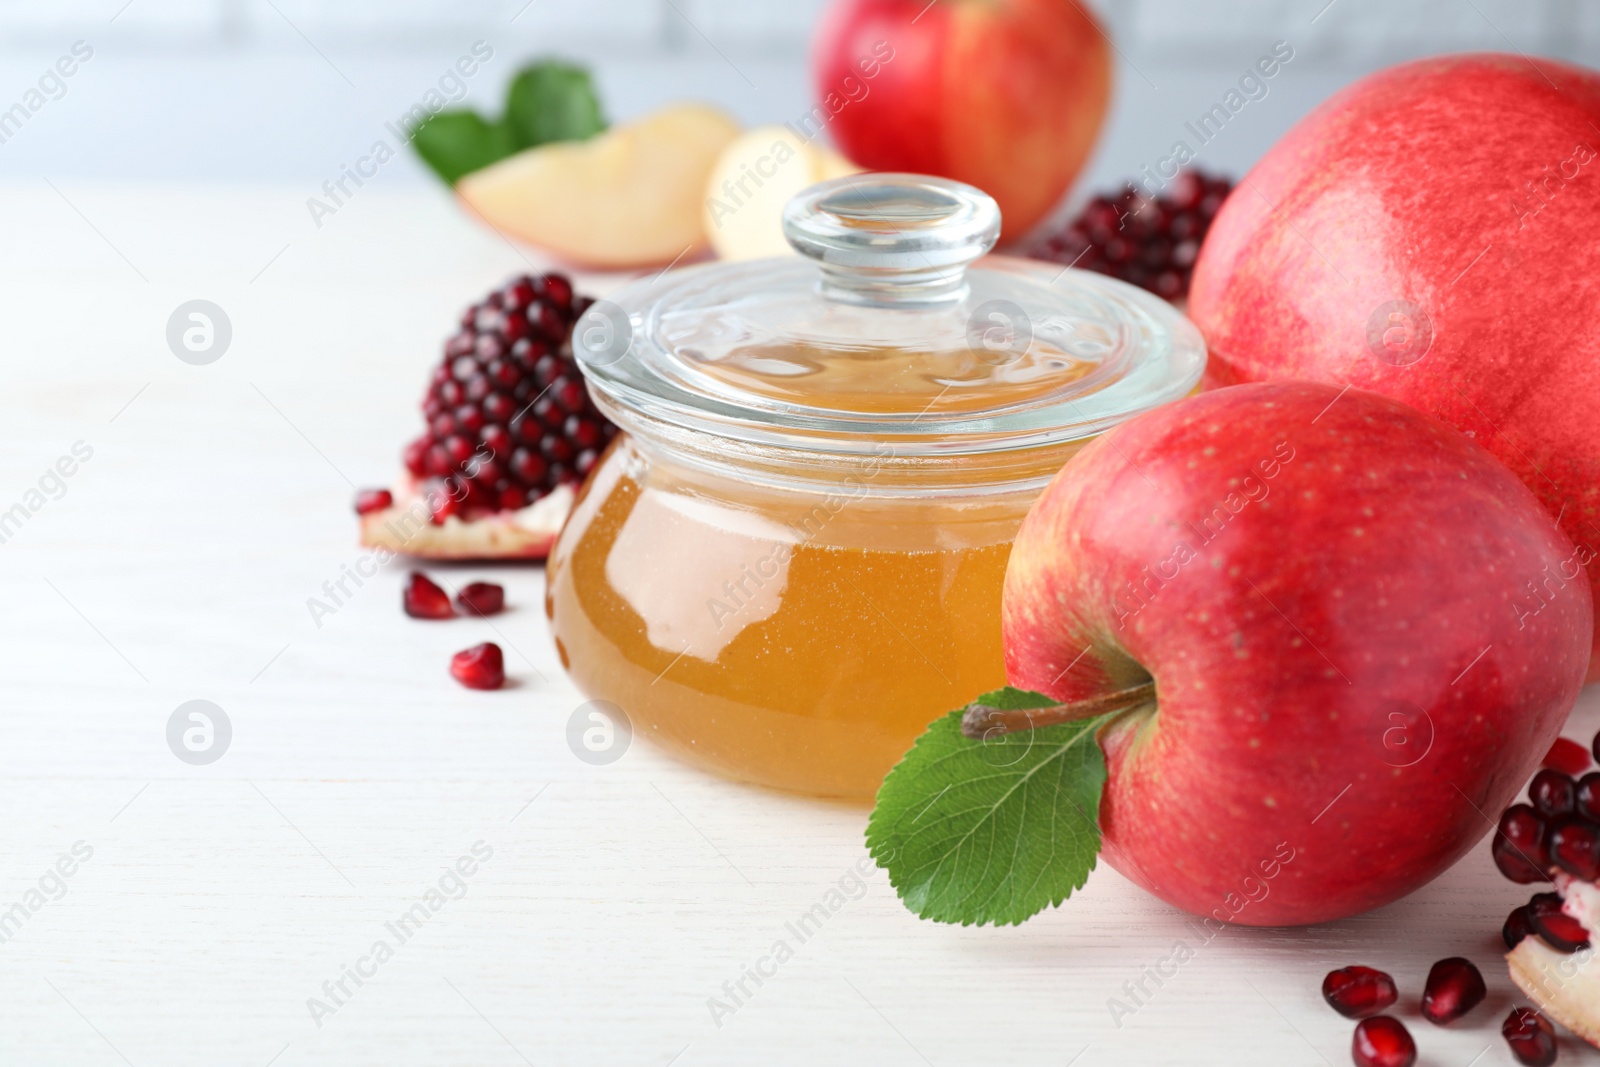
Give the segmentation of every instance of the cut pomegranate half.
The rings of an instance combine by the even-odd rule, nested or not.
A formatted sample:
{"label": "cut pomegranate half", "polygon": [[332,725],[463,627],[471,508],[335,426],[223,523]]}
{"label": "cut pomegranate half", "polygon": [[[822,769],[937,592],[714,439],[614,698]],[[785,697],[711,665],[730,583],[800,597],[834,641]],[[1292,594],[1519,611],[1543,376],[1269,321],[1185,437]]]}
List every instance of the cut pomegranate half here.
{"label": "cut pomegranate half", "polygon": [[414,482],[396,488],[396,501],[391,507],[361,515],[361,544],[423,559],[452,560],[542,560],[547,556],[566,519],[576,495],[571,485],[561,485],[526,508],[485,514],[468,519],[452,514],[437,524],[430,521],[428,502]]}
{"label": "cut pomegranate half", "polygon": [[545,558],[567,514],[575,487],[587,476],[618,431],[593,404],[570,348],[573,325],[592,301],[574,294],[569,280],[558,274],[516,277],[465,312],[430,379],[422,407],[425,431],[402,450],[406,474],[385,504],[382,489],[365,492],[359,505],[362,544],[425,559],[484,560]]}
{"label": "cut pomegranate half", "polygon": [[1174,302],[1186,297],[1199,248],[1216,214],[1233,186],[1229,180],[1192,169],[1182,171],[1163,189],[1152,193],[1128,184],[1118,196],[1093,198],[1067,227],[1048,235],[1028,253],[1033,257],[1114,276]]}

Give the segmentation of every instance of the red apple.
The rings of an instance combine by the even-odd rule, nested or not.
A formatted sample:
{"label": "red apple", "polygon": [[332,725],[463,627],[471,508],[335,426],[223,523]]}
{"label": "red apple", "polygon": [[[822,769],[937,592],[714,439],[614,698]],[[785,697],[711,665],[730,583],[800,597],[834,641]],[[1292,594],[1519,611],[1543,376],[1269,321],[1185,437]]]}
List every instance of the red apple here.
{"label": "red apple", "polygon": [[[1095,440],[1060,473],[1028,514],[1013,548],[1002,598],[1006,665],[1011,682],[1070,703],[1153,680],[1156,699],[1113,720],[1100,737],[1109,770],[1099,813],[1108,862],[1149,891],[1188,912],[1251,925],[1303,924],[1343,917],[1393,901],[1440,874],[1485,834],[1554,741],[1583,683],[1593,619],[1589,588],[1572,563],[1574,548],[1515,475],[1472,440],[1413,408],[1365,391],[1286,381],[1216,390],[1148,413]],[[1527,580],[1551,583],[1541,602],[1527,597]]]}
{"label": "red apple", "polygon": [[1064,0],[837,0],[823,14],[813,47],[813,73],[819,107],[802,122],[808,137],[825,128],[846,156],[866,169],[933,174],[963,181],[987,191],[1001,207],[1005,239],[1020,236],[1051,211],[1075,179],[1092,148],[1107,109],[1110,83],[1109,40],[1083,4]]}
{"label": "red apple", "polygon": [[[1188,306],[1211,346],[1211,376],[1218,383],[1294,378],[1354,385],[1400,399],[1465,431],[1513,469],[1590,558],[1600,546],[1600,232],[1600,75],[1571,66],[1512,55],[1468,55],[1423,60],[1383,71],[1346,88],[1301,122],[1260,161],[1218,214],[1198,260]],[[1600,649],[1595,649],[1590,678],[1600,680]]]}

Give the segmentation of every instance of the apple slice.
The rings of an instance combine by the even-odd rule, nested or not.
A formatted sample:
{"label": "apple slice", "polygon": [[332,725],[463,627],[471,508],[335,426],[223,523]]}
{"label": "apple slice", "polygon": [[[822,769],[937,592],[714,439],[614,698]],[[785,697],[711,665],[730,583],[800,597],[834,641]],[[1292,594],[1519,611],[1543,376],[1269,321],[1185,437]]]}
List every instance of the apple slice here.
{"label": "apple slice", "polygon": [[706,244],[701,205],[707,179],[719,154],[738,134],[737,124],[721,111],[696,103],[669,107],[585,141],[555,143],[529,149],[463,177],[455,187],[464,204],[497,231],[538,246],[575,263],[600,268],[621,269],[666,264]]}
{"label": "apple slice", "polygon": [[[1506,956],[1513,981],[1545,1014],[1593,1045],[1600,1048],[1600,959],[1594,946],[1569,954],[1553,949],[1535,934],[1529,934]],[[1564,899],[1563,910],[1581,922],[1595,941],[1600,941],[1600,887],[1558,873],[1556,884]]]}
{"label": "apple slice", "polygon": [[712,170],[704,195],[704,228],[716,253],[724,259],[739,260],[785,255],[793,252],[782,232],[781,217],[785,204],[796,194],[816,182],[856,173],[861,170],[835,151],[799,137],[786,126],[763,126],[747,132],[723,149]]}
{"label": "apple slice", "polygon": [[572,507],[576,492],[569,486],[561,486],[520,510],[496,512],[466,520],[452,514],[437,524],[431,522],[428,504],[414,480],[408,478],[393,490],[393,505],[360,515],[360,540],[363,547],[380,548],[417,558],[440,560],[544,560]]}

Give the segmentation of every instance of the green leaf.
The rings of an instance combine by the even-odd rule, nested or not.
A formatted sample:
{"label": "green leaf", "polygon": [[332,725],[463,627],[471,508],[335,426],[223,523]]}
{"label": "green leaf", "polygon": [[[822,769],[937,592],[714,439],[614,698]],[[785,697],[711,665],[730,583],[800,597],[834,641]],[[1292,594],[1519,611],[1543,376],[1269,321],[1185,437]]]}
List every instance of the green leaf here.
{"label": "green leaf", "polygon": [[483,168],[514,153],[518,147],[509,129],[502,123],[489,122],[471,110],[444,110],[427,118],[412,131],[412,145],[422,160],[446,182],[452,185],[464,175]]}
{"label": "green leaf", "polygon": [[469,110],[445,110],[426,119],[412,131],[412,145],[422,160],[446,182],[453,185],[463,176],[493,164],[524,149],[558,141],[586,139],[606,128],[591,78],[585,69],[547,59],[521,69],[510,85],[504,117],[495,122]]}
{"label": "green leaf", "polygon": [[583,140],[603,131],[606,125],[590,75],[585,69],[547,59],[519,71],[509,88],[504,122],[521,149],[558,141]]}
{"label": "green leaf", "polygon": [[[908,908],[924,919],[963,924],[1016,924],[1082,888],[1094,867],[1102,840],[1096,820],[1107,767],[1095,734],[1110,715],[982,740],[967,739],[960,731],[962,709],[935,721],[885,779],[867,828],[867,845]],[[1011,709],[1043,708],[1057,703],[1045,695],[1009,688],[977,698],[980,703]]]}

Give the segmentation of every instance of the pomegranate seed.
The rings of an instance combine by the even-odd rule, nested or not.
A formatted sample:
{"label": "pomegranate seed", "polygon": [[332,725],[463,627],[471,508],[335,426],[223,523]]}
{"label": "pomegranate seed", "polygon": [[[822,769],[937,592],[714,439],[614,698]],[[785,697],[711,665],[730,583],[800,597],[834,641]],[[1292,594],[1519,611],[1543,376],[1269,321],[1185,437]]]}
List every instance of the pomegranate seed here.
{"label": "pomegranate seed", "polygon": [[495,424],[488,424],[480,434],[480,439],[491,455],[498,457],[509,457],[513,447],[511,437],[502,425]]}
{"label": "pomegranate seed", "polygon": [[1090,201],[1081,214],[1065,228],[1049,236],[1029,254],[1039,258],[1109,274],[1171,299],[1183,297],[1188,289],[1197,250],[1215,212],[1232,185],[1227,180],[1209,179],[1192,170],[1180,172],[1154,199],[1129,185],[1115,198],[1098,197]]}
{"label": "pomegranate seed", "polygon": [[431,439],[423,437],[412,441],[406,445],[403,454],[403,461],[408,471],[415,476],[422,476],[426,471],[426,459]]}
{"label": "pomegranate seed", "polygon": [[521,308],[526,306],[537,294],[531,277],[525,275],[514,279],[501,290],[502,302],[503,306],[510,308]]}
{"label": "pomegranate seed", "polygon": [[1590,753],[1578,742],[1563,737],[1556,740],[1542,762],[1545,768],[1556,770],[1576,778],[1589,768],[1591,762]]}
{"label": "pomegranate seed", "polygon": [[1430,969],[1421,1003],[1422,1015],[1435,1025],[1445,1025],[1461,1017],[1484,1000],[1487,993],[1484,979],[1478,968],[1466,958],[1454,957],[1438,961]]}
{"label": "pomegranate seed", "polygon": [[559,307],[564,308],[571,308],[573,296],[573,289],[568,279],[559,274],[548,274],[543,276],[544,286],[543,295]]}
{"label": "pomegranate seed", "polygon": [[450,672],[455,679],[468,688],[487,690],[500,688],[505,680],[502,650],[494,643],[486,642],[455,653],[450,663]]}
{"label": "pomegranate seed", "polygon": [[525,316],[520,314],[512,314],[505,319],[501,331],[506,340],[513,342],[521,339],[529,333],[530,326]]}
{"label": "pomegranate seed", "polygon": [[1409,1032],[1397,1018],[1382,1015],[1362,1020],[1356,1027],[1352,1044],[1352,1057],[1357,1067],[1412,1067],[1416,1060],[1416,1045]]}
{"label": "pomegranate seed", "polygon": [[548,338],[562,338],[570,329],[575,316],[569,318],[570,310],[564,311],[548,300],[538,300],[528,306],[526,313],[530,325],[536,325]]}
{"label": "pomegranate seed", "polygon": [[548,460],[557,463],[570,463],[576,454],[576,450],[570,441],[562,437],[548,436],[541,443],[541,451]]}
{"label": "pomegranate seed", "polygon": [[412,571],[403,592],[403,606],[406,614],[415,618],[436,620],[453,617],[455,612],[445,591],[420,572]]}
{"label": "pomegranate seed", "polygon": [[1576,783],[1572,777],[1559,771],[1544,769],[1537,773],[1528,787],[1529,797],[1534,808],[1547,818],[1571,813],[1575,807]]}
{"label": "pomegranate seed", "polygon": [[504,588],[498,584],[485,582],[473,582],[463,587],[458,593],[457,601],[463,613],[482,616],[495,614],[504,609]]}
{"label": "pomegranate seed", "polygon": [[510,463],[511,472],[524,482],[543,483],[548,478],[549,466],[543,458],[533,454],[527,450],[518,448],[512,455]]}
{"label": "pomegranate seed", "polygon": [[1597,732],[1592,742],[1591,750],[1596,762],[1600,762],[1600,732]]}
{"label": "pomegranate seed", "polygon": [[1508,879],[1523,884],[1549,880],[1548,873],[1549,860],[1546,848],[1547,824],[1541,815],[1527,804],[1516,804],[1507,809],[1501,816],[1491,851],[1497,866]]}
{"label": "pomegranate seed", "polygon": [[428,498],[431,505],[430,522],[435,525],[441,525],[451,516],[459,515],[462,507],[462,495],[459,489],[449,482],[436,481],[428,483],[431,492]]}
{"label": "pomegranate seed", "polygon": [[1507,808],[1502,814],[1497,827],[1498,836],[1507,840],[1526,856],[1527,860],[1537,865],[1542,865],[1546,862],[1544,850],[1548,826],[1544,818],[1530,805],[1518,803]]}
{"label": "pomegranate seed", "polygon": [[1577,786],[1575,807],[1578,814],[1594,822],[1600,822],[1600,772],[1591,772],[1580,779]]}
{"label": "pomegranate seed", "polygon": [[1512,949],[1524,939],[1534,933],[1529,906],[1525,905],[1512,910],[1502,928],[1503,939],[1508,949]]}
{"label": "pomegranate seed", "polygon": [[357,514],[364,515],[376,511],[387,509],[393,505],[393,495],[388,489],[368,489],[359,491],[356,497],[355,506]]}
{"label": "pomegranate seed", "polygon": [[1549,853],[1551,861],[1564,870],[1582,880],[1592,882],[1600,878],[1600,828],[1577,815],[1563,817],[1552,826],[1549,839]]}
{"label": "pomegranate seed", "polygon": [[1552,947],[1560,951],[1570,953],[1589,947],[1588,931],[1578,920],[1566,914],[1562,909],[1562,897],[1556,892],[1537,894],[1531,898],[1527,907],[1529,920],[1534,932]]}
{"label": "pomegranate seed", "polygon": [[1549,1067],[1556,1062],[1557,1048],[1553,1026],[1538,1012],[1529,1008],[1513,1008],[1502,1026],[1502,1033],[1517,1061],[1527,1067]]}
{"label": "pomegranate seed", "polygon": [[1551,880],[1546,869],[1538,865],[1537,859],[1531,854],[1519,848],[1505,836],[1497,836],[1491,847],[1491,855],[1498,869],[1510,881],[1520,884],[1532,884]]}
{"label": "pomegranate seed", "polygon": [[1327,973],[1321,991],[1328,1004],[1341,1014],[1349,1018],[1361,1018],[1379,1013],[1396,1002],[1398,995],[1396,986],[1391,976],[1384,972],[1364,966],[1350,966]]}

